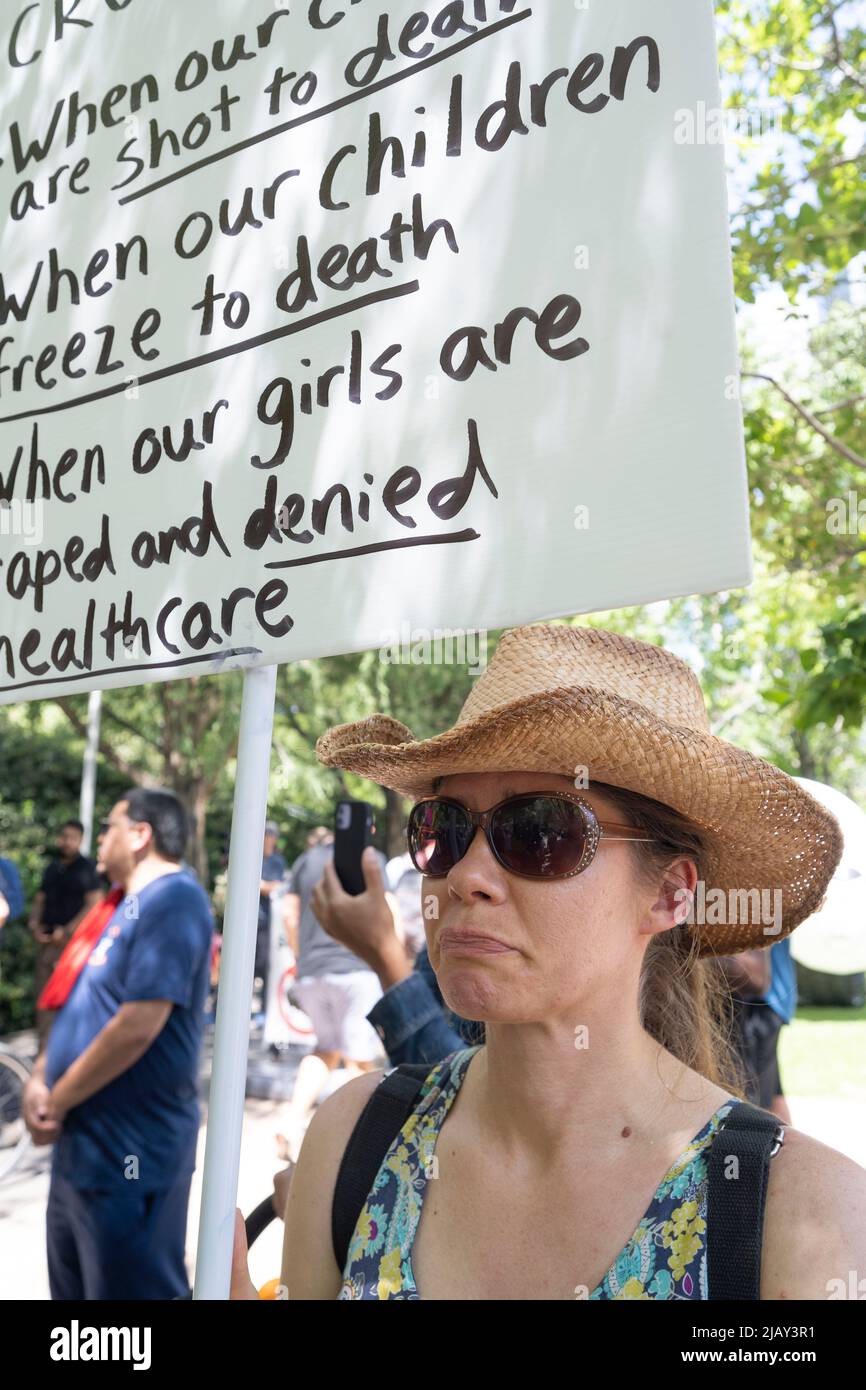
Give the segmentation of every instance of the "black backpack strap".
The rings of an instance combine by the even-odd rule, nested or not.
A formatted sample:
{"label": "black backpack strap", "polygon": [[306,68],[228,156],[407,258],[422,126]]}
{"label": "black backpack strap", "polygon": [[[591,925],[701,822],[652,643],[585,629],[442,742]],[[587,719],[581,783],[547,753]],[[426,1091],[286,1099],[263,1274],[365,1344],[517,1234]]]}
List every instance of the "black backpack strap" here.
{"label": "black backpack strap", "polygon": [[382,1162],[391,1144],[412,1111],[425,1080],[434,1068],[435,1063],[404,1064],[385,1075],[370,1096],[355,1126],[344,1152],[335,1186],[332,1210],[332,1240],[335,1257],[340,1271],[344,1269],[353,1232]]}
{"label": "black backpack strap", "polygon": [[[729,1113],[711,1144],[707,1158],[708,1180],[707,1258],[708,1296],[711,1300],[759,1300],[764,1213],[771,1159],[782,1145],[785,1127],[778,1117],[747,1102],[737,1102]],[[727,1174],[726,1169],[731,1157],[737,1158],[736,1176]]]}

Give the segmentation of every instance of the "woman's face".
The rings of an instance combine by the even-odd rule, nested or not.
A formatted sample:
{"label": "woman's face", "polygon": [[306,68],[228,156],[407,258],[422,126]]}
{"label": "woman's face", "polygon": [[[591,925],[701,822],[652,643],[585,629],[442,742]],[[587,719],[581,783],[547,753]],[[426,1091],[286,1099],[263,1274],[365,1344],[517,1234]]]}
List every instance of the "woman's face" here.
{"label": "woman's face", "polygon": [[[629,975],[637,978],[650,924],[649,909],[659,894],[637,879],[631,847],[625,841],[602,842],[589,868],[574,877],[546,881],[525,879],[508,872],[494,857],[482,830],[478,829],[466,855],[441,879],[424,879],[425,926],[430,959],[448,1007],[466,1019],[482,1021],[530,1022],[550,1019],[555,1014],[622,988]],[[624,822],[620,809],[599,791],[576,789],[570,777],[547,773],[458,773],[441,779],[437,792],[456,799],[474,811],[485,811],[511,794],[533,791],[564,791],[584,797],[602,821]]]}

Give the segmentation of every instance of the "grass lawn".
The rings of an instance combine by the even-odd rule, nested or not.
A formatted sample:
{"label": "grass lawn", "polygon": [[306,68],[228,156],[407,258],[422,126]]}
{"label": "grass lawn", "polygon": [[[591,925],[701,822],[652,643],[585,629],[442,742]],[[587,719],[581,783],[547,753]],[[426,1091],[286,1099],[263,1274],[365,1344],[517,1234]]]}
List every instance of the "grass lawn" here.
{"label": "grass lawn", "polygon": [[858,1008],[807,1007],[799,1008],[791,1025],[782,1028],[779,1044],[779,1063],[784,1091],[793,1096],[817,1096],[866,1103],[866,1006]]}

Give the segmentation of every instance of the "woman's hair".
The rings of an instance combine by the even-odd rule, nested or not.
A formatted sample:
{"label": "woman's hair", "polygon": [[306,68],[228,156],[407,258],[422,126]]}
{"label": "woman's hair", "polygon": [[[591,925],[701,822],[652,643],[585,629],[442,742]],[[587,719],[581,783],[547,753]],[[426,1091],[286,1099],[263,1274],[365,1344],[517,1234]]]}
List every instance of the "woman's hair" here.
{"label": "woman's hair", "polygon": [[[639,991],[639,1015],[642,1026],[657,1042],[687,1066],[741,1099],[745,1098],[745,1075],[732,1039],[733,1022],[728,981],[719,962],[713,957],[700,957],[698,941],[683,923],[653,936],[644,955]],[[627,789],[596,782],[590,785],[615,803],[623,820],[653,835],[653,841],[628,841],[638,875],[648,883],[661,884],[665,868],[680,856],[694,860],[699,880],[704,877],[706,851],[699,830],[678,812],[660,802]],[[466,1021],[458,1030],[470,1045],[484,1042],[484,1023]]]}
{"label": "woman's hair", "polygon": [[[732,1041],[733,1022],[730,1006],[730,986],[718,960],[699,956],[699,943],[684,923],[656,934],[650,940],[643,961],[639,993],[639,1016],[644,1029],[681,1062],[738,1097],[744,1098],[745,1080],[742,1064]],[[704,878],[706,851],[699,830],[677,811],[655,800],[629,790],[595,782],[591,786],[615,803],[628,822],[654,836],[652,841],[629,841],[639,875],[649,883],[662,884],[665,869],[675,858],[688,857],[696,864],[698,880]]]}

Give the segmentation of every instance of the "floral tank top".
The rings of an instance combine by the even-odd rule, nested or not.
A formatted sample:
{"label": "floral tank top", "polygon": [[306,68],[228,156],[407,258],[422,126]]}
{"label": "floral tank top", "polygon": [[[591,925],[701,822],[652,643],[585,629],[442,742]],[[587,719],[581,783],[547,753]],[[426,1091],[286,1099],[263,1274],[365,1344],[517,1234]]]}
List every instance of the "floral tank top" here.
{"label": "floral tank top", "polygon": [[[385,1155],[357,1223],[349,1247],[339,1299],[419,1300],[412,1264],[412,1247],[420,1219],[427,1181],[436,1176],[435,1146],[438,1134],[478,1046],[454,1052],[435,1065],[426,1078],[414,1108]],[[665,1174],[641,1222],[598,1286],[587,1295],[590,1300],[634,1299],[645,1300],[708,1299],[706,1253],[707,1187],[706,1153],[720,1126],[737,1101],[732,1098],[722,1105]]]}

